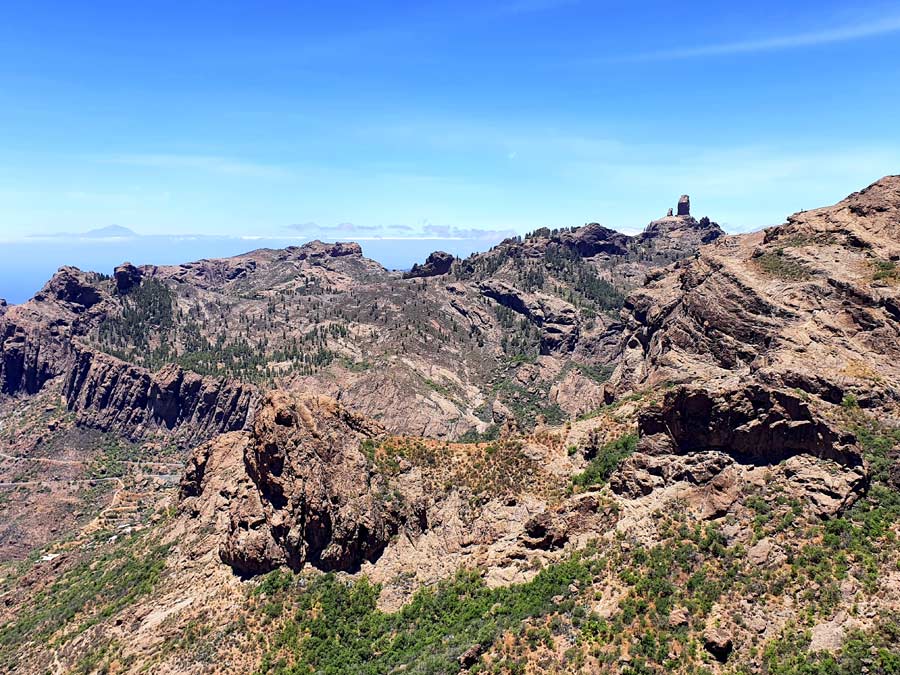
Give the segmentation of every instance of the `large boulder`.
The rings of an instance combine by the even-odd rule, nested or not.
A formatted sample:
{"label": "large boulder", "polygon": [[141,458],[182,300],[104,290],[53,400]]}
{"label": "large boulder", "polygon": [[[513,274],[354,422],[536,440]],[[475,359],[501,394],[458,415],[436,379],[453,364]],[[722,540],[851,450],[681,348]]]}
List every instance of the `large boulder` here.
{"label": "large boulder", "polygon": [[91,308],[101,302],[103,298],[100,292],[80,269],[64,265],[34,297],[35,302],[54,302],[61,303],[68,309],[77,313]]}
{"label": "large boulder", "polygon": [[117,290],[121,294],[126,294],[133,288],[139,285],[144,273],[130,262],[125,262],[114,269],[114,276]]}
{"label": "large boulder", "polygon": [[[350,412],[333,399],[323,396],[297,397],[278,391],[268,394],[250,429],[227,443],[215,441],[195,450],[180,489],[187,509],[201,513],[207,510],[207,502],[221,498],[215,466],[244,465],[239,480],[229,480],[228,529],[220,545],[220,558],[241,575],[261,574],[284,564],[297,571],[307,563],[323,570],[355,571],[363,562],[376,560],[404,523],[412,519],[412,506],[396,496],[361,448],[362,443],[385,433],[379,424]],[[219,455],[241,453],[242,462]]]}
{"label": "large boulder", "polygon": [[447,274],[450,270],[455,259],[453,255],[442,251],[435,251],[428,256],[424,264],[414,264],[411,270],[403,275],[404,279],[439,276]]}
{"label": "large boulder", "polygon": [[715,659],[721,663],[726,663],[733,649],[733,641],[730,632],[721,627],[713,627],[705,631],[703,638],[704,642],[704,647]]}

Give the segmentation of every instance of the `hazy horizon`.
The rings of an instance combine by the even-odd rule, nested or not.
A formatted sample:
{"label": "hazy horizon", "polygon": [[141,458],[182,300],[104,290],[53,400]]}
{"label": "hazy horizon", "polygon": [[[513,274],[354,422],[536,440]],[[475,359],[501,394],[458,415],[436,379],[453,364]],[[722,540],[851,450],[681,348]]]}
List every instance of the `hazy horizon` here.
{"label": "hazy horizon", "polygon": [[[111,274],[114,267],[126,261],[139,265],[172,265],[208,258],[230,257],[261,248],[281,248],[300,245],[310,240],[277,238],[181,237],[157,235],[105,240],[66,238],[47,238],[37,242],[8,242],[3,245],[3,264],[0,268],[0,298],[11,304],[19,304],[31,298],[62,265],[70,265],[85,270]],[[360,240],[364,256],[374,259],[388,269],[406,270],[435,250],[443,250],[459,257],[490,248],[501,240],[420,239],[405,241],[400,248],[395,240]]]}
{"label": "hazy horizon", "polygon": [[[269,3],[263,12],[253,3],[50,3],[41,0],[4,7],[0,35],[0,297],[20,302],[63,263],[107,270],[126,257],[149,263],[170,263],[244,252],[260,241],[353,240],[387,267],[407,268],[437,246],[463,255],[539,227],[567,227],[592,221],[632,233],[666,212],[683,192],[692,196],[696,216],[708,215],[729,232],[742,232],[781,222],[796,211],[832,204],[887,174],[900,173],[900,137],[896,124],[900,88],[891,87],[900,51],[900,2],[790,4],[767,0],[748,6],[696,3],[597,3],[586,0],[503,0],[493,3]],[[63,241],[114,224],[146,236],[206,237],[169,246],[143,238],[139,244]]]}
{"label": "hazy horizon", "polygon": [[728,231],[739,232],[780,221],[791,212],[832,203],[887,174],[900,172],[900,142],[895,119],[900,91],[892,85],[900,52],[900,2],[783,4],[771,0],[742,6],[700,3],[597,3],[586,0],[503,0],[493,3],[268,3],[263,12],[252,2],[50,3],[41,0],[5,6],[0,31],[0,242],[119,224],[145,234],[292,237],[374,237],[495,239],[510,233],[596,220],[616,229],[645,225],[686,192]]}
{"label": "hazy horizon", "polygon": [[[314,224],[294,225],[289,235],[230,235],[186,233],[143,234],[121,225],[109,225],[82,231],[58,231],[0,240],[0,298],[11,304],[19,304],[29,299],[64,265],[110,274],[115,266],[127,261],[137,265],[175,265],[207,258],[231,257],[262,248],[282,248],[302,245],[312,240],[354,242],[359,243],[365,256],[392,270],[405,270],[422,261],[432,252],[442,250],[461,258],[490,249],[507,237],[524,235],[533,228],[486,231],[470,231],[454,228],[433,228],[429,231],[411,233],[402,229],[359,228],[347,223],[330,228],[321,228]],[[657,214],[645,223],[618,227],[596,218],[577,223],[551,223],[540,227],[560,228],[577,227],[594,221],[628,235],[638,234],[653,220],[663,217],[677,202],[677,196],[672,196],[667,203],[660,199]],[[691,214],[698,219],[707,215],[730,234],[754,231],[784,222],[788,215],[804,209],[797,208],[775,221],[738,229],[729,226],[704,209],[705,202],[691,197]],[[866,186],[851,187],[830,202],[809,206],[815,208],[829,205]]]}

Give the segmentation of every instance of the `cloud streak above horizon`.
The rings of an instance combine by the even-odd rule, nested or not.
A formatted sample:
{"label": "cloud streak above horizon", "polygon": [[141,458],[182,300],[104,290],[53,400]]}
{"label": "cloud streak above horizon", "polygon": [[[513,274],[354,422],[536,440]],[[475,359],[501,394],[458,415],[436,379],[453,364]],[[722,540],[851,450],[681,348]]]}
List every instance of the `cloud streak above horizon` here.
{"label": "cloud streak above horizon", "polygon": [[417,228],[405,225],[371,226],[345,222],[334,226],[321,226],[316,223],[305,223],[288,226],[288,229],[301,234],[306,238],[317,238],[329,240],[352,239],[358,241],[396,240],[400,241],[465,240],[492,242],[496,243],[507,237],[514,236],[518,233],[511,228],[504,229],[464,228],[446,225],[436,225],[426,222]]}
{"label": "cloud streak above horizon", "polygon": [[134,240],[155,241],[268,241],[285,244],[301,243],[317,239],[330,242],[343,241],[371,242],[380,241],[463,241],[497,243],[503,239],[518,234],[512,229],[463,228],[425,223],[418,227],[399,224],[386,226],[362,225],[346,222],[331,226],[321,226],[313,222],[285,226],[284,232],[258,235],[217,233],[164,233],[142,234],[125,227],[112,226],[85,231],[64,231],[26,235],[17,237],[0,237],[0,243],[35,244],[58,242],[101,244],[117,244]]}
{"label": "cloud streak above horizon", "polygon": [[154,153],[150,154],[123,154],[97,158],[102,163],[115,164],[153,169],[201,171],[210,173],[248,177],[275,178],[286,175],[286,171],[283,167],[221,156],[207,155],[164,154]]}
{"label": "cloud streak above horizon", "polygon": [[872,21],[833,27],[816,31],[802,32],[785,35],[743,40],[677,49],[652,51],[617,57],[592,59],[593,63],[620,63],[676,60],[785,50],[847,42],[882,36],[900,32],[900,14],[885,17]]}

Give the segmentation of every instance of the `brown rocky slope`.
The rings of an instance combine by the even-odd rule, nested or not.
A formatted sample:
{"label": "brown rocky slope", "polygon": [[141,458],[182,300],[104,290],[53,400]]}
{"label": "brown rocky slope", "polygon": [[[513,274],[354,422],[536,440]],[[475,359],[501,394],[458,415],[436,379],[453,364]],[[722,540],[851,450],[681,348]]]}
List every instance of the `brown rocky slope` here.
{"label": "brown rocky slope", "polygon": [[[43,579],[41,565],[27,568],[23,584],[6,584],[0,657],[27,670],[90,665],[115,672],[261,672],[732,673],[885,672],[896,662],[898,595],[898,404],[896,391],[899,179],[891,176],[831,207],[792,216],[784,226],[749,235],[720,238],[655,273],[625,301],[620,323],[610,314],[590,325],[585,314],[559,309],[576,303],[523,282],[542,264],[564,276],[571,250],[615,257],[638,243],[595,228],[539,234],[459,264],[457,279],[409,279],[433,299],[446,290],[452,311],[475,317],[486,313],[480,302],[495,302],[532,326],[536,361],[516,367],[514,382],[562,370],[588,348],[616,367],[609,383],[596,383],[597,408],[556,425],[540,421],[521,431],[509,419],[497,441],[460,443],[395,434],[333,398],[296,392],[269,391],[244,428],[222,434],[194,450],[178,494],[135,539],[66,550]],[[97,608],[65,598],[81,631],[29,608],[54,601],[53,588],[77,588],[79,565],[107,571],[131,546],[163,565],[142,575],[149,590],[122,603],[102,585]],[[204,278],[203,294],[218,284],[247,283],[272,255],[292,264],[298,254],[262,252],[241,262],[205,262],[184,272]],[[706,225],[682,215],[664,219],[651,233],[675,229],[691,239]],[[366,265],[352,254],[323,257],[327,264]],[[18,636],[23,625],[55,640],[29,641]],[[674,251],[672,243],[656,248],[659,265]],[[571,392],[584,398],[590,388],[575,380]],[[599,265],[610,280],[629,273]],[[493,319],[484,318],[484,336],[491,334]],[[509,398],[491,405],[502,415]]]}

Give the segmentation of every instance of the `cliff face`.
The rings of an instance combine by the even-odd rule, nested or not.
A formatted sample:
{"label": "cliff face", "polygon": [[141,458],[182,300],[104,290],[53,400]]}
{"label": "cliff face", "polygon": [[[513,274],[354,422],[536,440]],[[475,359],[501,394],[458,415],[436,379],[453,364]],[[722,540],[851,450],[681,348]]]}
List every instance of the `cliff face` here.
{"label": "cliff face", "polygon": [[223,378],[210,378],[187,372],[175,365],[170,365],[155,373],[128,364],[118,359],[92,350],[75,347],[67,365],[63,391],[69,409],[76,412],[79,423],[92,428],[120,433],[132,440],[147,436],[157,431],[170,431],[186,442],[198,442],[222,433],[245,428],[259,397],[259,391],[254,387],[231,382]]}
{"label": "cliff face", "polygon": [[35,394],[49,380],[66,372],[72,340],[103,318],[110,297],[96,287],[94,276],[71,267],[62,267],[32,300],[24,305],[5,307],[0,314],[0,395]]}
{"label": "cliff face", "polygon": [[41,328],[26,326],[0,316],[0,393],[11,395],[20,393],[33,394],[40,390],[45,382],[60,372],[59,344],[52,336],[46,335]]}
{"label": "cliff face", "polygon": [[138,439],[161,431],[170,432],[186,443],[207,439],[219,433],[244,428],[260,394],[255,388],[222,379],[202,377],[171,364],[155,374],[87,346],[88,335],[105,320],[109,312],[117,311],[119,299],[113,292],[113,282],[121,290],[126,272],[130,272],[126,291],[140,282],[140,276],[132,266],[122,266],[115,282],[65,266],[27,303],[9,308],[0,315],[0,394],[15,396],[36,394],[51,380],[59,377],[68,408],[76,413],[79,424],[104,431],[114,431],[130,439]]}

